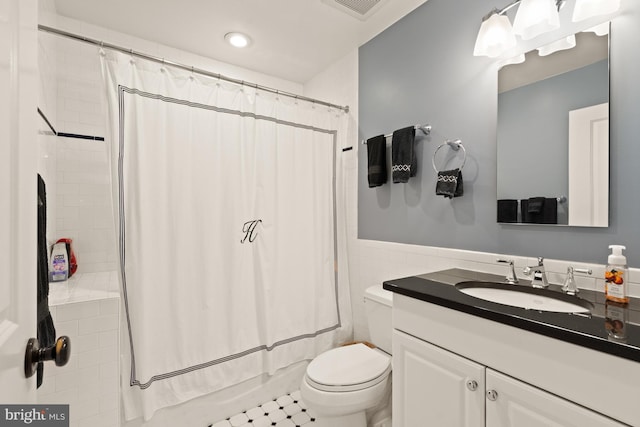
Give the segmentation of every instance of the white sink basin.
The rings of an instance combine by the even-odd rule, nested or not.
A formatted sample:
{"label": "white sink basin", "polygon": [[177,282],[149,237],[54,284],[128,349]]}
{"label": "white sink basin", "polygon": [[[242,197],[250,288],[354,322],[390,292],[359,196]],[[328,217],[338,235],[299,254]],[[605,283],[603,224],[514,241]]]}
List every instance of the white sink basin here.
{"label": "white sink basin", "polygon": [[468,295],[481,299],[505,305],[540,311],[550,312],[571,313],[589,313],[593,307],[591,303],[575,296],[566,295],[552,290],[500,283],[484,282],[462,282],[455,285],[458,290]]}

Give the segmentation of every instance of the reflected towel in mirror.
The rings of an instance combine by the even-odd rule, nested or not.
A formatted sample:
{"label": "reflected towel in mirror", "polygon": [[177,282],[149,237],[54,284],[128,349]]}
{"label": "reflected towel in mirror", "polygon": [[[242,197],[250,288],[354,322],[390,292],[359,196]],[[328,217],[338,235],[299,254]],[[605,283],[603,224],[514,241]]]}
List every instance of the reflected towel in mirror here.
{"label": "reflected towel in mirror", "polygon": [[501,199],[497,201],[497,222],[502,223],[516,223],[518,218],[518,201],[515,199]]}

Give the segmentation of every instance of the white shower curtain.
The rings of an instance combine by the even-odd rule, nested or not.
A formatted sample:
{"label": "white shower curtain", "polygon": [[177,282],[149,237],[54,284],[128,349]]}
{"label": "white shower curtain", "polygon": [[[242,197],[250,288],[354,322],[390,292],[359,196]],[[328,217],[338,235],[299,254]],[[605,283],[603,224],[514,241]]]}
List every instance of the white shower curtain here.
{"label": "white shower curtain", "polygon": [[116,211],[123,298],[123,356],[121,365],[125,418],[151,417],[156,410],[207,394],[265,373],[271,374],[296,362],[309,359],[351,336],[351,323],[343,216],[341,151],[348,121],[344,112],[169,68],[115,52],[103,53],[103,66],[110,112],[112,181]]}

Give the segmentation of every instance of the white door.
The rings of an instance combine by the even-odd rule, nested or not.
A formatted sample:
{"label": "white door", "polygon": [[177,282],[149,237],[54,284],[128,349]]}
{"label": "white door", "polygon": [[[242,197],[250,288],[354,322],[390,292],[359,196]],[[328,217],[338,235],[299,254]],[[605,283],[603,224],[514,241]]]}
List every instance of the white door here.
{"label": "white door", "polygon": [[485,379],[484,366],[457,355],[397,330],[393,330],[393,427],[419,426],[424,427],[483,427],[485,423],[485,406],[484,399]]}
{"label": "white door", "polygon": [[493,427],[623,427],[624,425],[578,405],[500,373],[487,369],[486,374],[487,391],[486,414],[486,425]]}
{"label": "white door", "polygon": [[569,207],[568,224],[574,226],[608,226],[609,188],[609,103],[601,104],[570,111],[569,116],[568,183],[568,199]]}
{"label": "white door", "polygon": [[35,0],[0,0],[0,238],[0,404],[31,403],[35,401],[35,376],[26,380],[24,372],[24,355],[28,339],[36,335],[37,186],[35,147],[36,142],[37,76],[37,5]]}

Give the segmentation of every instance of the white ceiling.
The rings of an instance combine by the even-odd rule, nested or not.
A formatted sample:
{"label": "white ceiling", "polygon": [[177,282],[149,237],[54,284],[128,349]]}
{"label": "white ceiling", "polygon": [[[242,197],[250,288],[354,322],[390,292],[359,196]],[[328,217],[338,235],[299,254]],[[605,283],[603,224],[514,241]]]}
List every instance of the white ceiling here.
{"label": "white ceiling", "polygon": [[[427,0],[389,0],[364,22],[328,5],[321,0],[111,0],[55,0],[57,13],[61,15],[239,66],[299,83],[304,83],[355,48],[361,45]],[[222,40],[226,32],[239,31],[249,34],[253,40],[252,45],[244,49],[232,48]]]}

